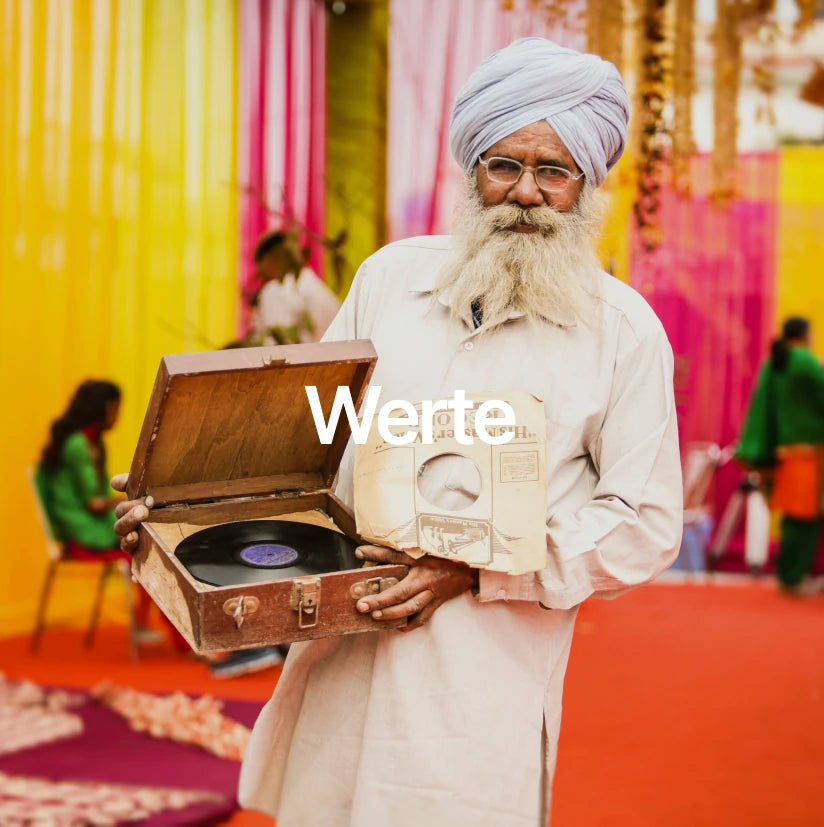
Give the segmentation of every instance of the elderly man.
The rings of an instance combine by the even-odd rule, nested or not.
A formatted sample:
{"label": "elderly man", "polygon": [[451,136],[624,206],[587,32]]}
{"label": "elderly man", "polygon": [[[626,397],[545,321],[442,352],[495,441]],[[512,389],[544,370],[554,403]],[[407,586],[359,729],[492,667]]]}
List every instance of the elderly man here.
{"label": "elderly man", "polygon": [[[580,54],[539,38],[519,40],[482,62],[459,94],[451,123],[451,148],[466,173],[466,197],[454,237],[415,238],[391,244],[365,261],[326,339],[371,338],[380,356],[373,379],[387,400],[447,398],[456,391],[529,391],[545,402],[549,491],[546,506],[547,568],[519,577],[471,569],[459,562],[430,557],[415,560],[399,552],[367,545],[359,551],[365,559],[409,564],[409,574],[397,586],[359,602],[358,609],[378,618],[410,617],[409,630],[347,636],[294,645],[273,698],[259,717],[243,766],[240,797],[245,805],[276,815],[280,826],[433,825],[527,827],[546,824],[561,714],[561,693],[578,603],[591,596],[611,597],[656,575],[675,557],[681,531],[681,485],[670,348],[659,321],[638,293],[602,272],[593,247],[601,216],[596,190],[623,151],[627,120],[627,96],[615,67],[595,56]],[[338,492],[352,503],[352,446],[339,474]],[[133,504],[118,525],[127,546],[137,538],[132,530],[142,514]]]}

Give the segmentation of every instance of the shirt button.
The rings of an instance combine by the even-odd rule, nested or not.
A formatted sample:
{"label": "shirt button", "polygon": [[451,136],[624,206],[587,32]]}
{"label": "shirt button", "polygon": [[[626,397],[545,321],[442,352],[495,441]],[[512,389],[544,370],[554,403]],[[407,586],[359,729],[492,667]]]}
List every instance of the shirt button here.
{"label": "shirt button", "polygon": [[497,592],[497,597],[503,600],[506,596],[506,591],[503,589],[499,589]]}
{"label": "shirt button", "polygon": [[473,342],[469,341],[464,343],[464,346],[465,350],[470,351],[474,348],[474,346]]}

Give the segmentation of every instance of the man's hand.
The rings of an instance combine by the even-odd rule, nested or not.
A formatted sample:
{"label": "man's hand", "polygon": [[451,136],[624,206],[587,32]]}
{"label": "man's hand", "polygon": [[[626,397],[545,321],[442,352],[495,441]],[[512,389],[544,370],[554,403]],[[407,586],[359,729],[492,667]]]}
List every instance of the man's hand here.
{"label": "man's hand", "polygon": [[[120,544],[121,549],[129,553],[134,551],[138,543],[138,534],[136,530],[140,523],[149,516],[149,510],[153,504],[152,496],[141,499],[120,501],[115,508],[115,513],[118,518],[114,526],[115,531],[121,539]],[[117,491],[125,492],[129,474],[121,474],[113,477],[110,483],[112,488]]]}
{"label": "man's hand", "polygon": [[401,631],[410,631],[425,624],[441,604],[477,585],[477,573],[464,563],[426,555],[418,559],[413,558],[405,553],[382,547],[367,545],[358,547],[356,554],[359,558],[387,564],[401,564],[409,566],[409,572],[399,583],[380,593],[360,599],[357,603],[357,609],[364,613],[370,612],[375,620],[387,620],[407,617],[412,618]]}

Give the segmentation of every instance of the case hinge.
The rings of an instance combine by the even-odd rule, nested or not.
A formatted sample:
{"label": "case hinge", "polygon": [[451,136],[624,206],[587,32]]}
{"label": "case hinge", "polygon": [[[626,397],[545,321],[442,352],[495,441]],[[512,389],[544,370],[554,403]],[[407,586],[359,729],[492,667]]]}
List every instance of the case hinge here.
{"label": "case hinge", "polygon": [[367,595],[377,594],[395,585],[399,582],[397,578],[393,577],[374,577],[363,581],[359,581],[353,584],[350,588],[350,595],[355,601]]}
{"label": "case hinge", "polygon": [[297,579],[293,581],[290,599],[290,605],[293,611],[298,611],[298,625],[300,629],[312,628],[317,625],[321,598],[321,580],[319,576],[314,578]]}

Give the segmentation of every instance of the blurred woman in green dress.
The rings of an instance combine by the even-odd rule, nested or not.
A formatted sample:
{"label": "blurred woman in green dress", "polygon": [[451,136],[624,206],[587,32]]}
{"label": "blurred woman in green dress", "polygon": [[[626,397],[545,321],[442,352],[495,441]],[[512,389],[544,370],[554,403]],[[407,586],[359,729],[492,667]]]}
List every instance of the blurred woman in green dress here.
{"label": "blurred woman in green dress", "polygon": [[52,423],[50,439],[43,450],[37,474],[37,484],[56,538],[64,543],[68,556],[84,558],[101,552],[119,550],[119,542],[113,528],[115,520],[114,510],[117,500],[110,488],[106,464],[106,449],[102,434],[114,426],[118,417],[121,395],[118,385],[107,381],[86,381],[77,388],[65,412]]}
{"label": "blurred woman in green dress", "polygon": [[780,584],[796,591],[813,566],[821,527],[822,487],[824,483],[824,368],[810,349],[810,323],[802,317],[791,317],[784,322],[781,338],[773,342],[770,357],[761,368],[755,390],[752,395],[736,455],[743,464],[763,471],[771,484],[771,507],[782,514],[780,544],[775,568]]}
{"label": "blurred woman in green dress", "polygon": [[[108,561],[122,559],[129,561],[131,556],[120,550],[119,539],[114,531],[114,508],[119,498],[110,488],[106,462],[106,447],[102,436],[115,425],[119,413],[121,394],[119,387],[110,381],[89,380],[82,383],[75,391],[65,412],[52,423],[49,440],[43,450],[35,478],[39,494],[56,539],[61,542],[67,559]],[[135,635],[138,642],[148,643],[162,640],[163,636],[147,624],[152,601],[142,588],[138,588]],[[175,631],[172,641],[177,648],[181,648]]]}

